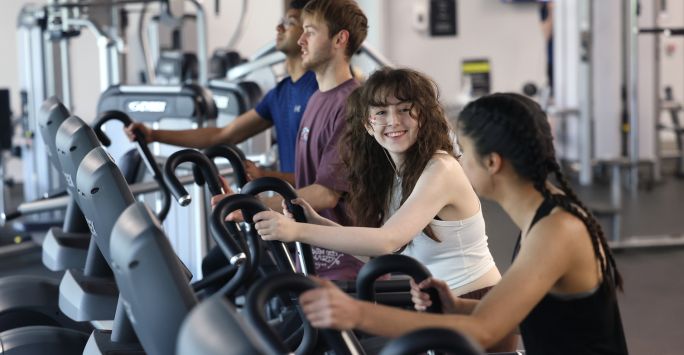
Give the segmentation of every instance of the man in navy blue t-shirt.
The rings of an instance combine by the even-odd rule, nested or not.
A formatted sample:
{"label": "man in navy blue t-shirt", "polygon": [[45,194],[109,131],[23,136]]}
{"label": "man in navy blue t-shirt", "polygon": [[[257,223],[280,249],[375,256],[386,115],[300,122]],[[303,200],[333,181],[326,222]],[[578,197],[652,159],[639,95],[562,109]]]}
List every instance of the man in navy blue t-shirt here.
{"label": "man in navy blue t-shirt", "polygon": [[245,112],[224,128],[209,127],[187,130],[154,130],[140,123],[134,124],[125,129],[127,134],[132,140],[132,131],[137,128],[143,132],[148,142],[157,142],[200,149],[223,143],[237,144],[275,125],[278,144],[280,172],[260,169],[249,161],[245,161],[245,166],[250,177],[272,176],[280,178],[294,184],[294,158],[295,144],[300,122],[310,96],[319,88],[314,72],[306,71],[302,65],[301,47],[296,43],[303,31],[301,17],[301,10],[308,0],[291,0],[285,16],[277,26],[276,49],[284,53],[286,57],[285,66],[290,76],[278,83],[276,87],[269,91],[256,108]]}

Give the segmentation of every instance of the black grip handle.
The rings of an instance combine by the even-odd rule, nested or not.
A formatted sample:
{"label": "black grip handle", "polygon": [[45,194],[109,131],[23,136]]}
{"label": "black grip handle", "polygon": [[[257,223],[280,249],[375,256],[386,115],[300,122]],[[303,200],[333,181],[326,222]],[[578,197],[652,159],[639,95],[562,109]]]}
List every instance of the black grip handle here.
{"label": "black grip handle", "polygon": [[463,334],[451,330],[440,328],[425,328],[407,334],[391,341],[381,350],[380,355],[410,355],[424,353],[429,350],[442,351],[452,354],[475,355],[483,355],[485,354],[481,347]]}
{"label": "black grip handle", "polygon": [[[374,258],[363,266],[359,272],[356,282],[356,292],[359,299],[371,302],[375,302],[375,295],[374,284],[377,278],[388,273],[403,273],[413,278],[417,284],[432,276],[430,272],[426,267],[416,260],[408,256],[397,254],[390,254]],[[442,309],[441,300],[436,289],[431,288],[424,291],[430,295],[432,304],[426,311],[433,313],[441,313]]]}
{"label": "black grip handle", "polygon": [[[266,320],[265,305],[272,297],[285,292],[292,292],[298,296],[302,293],[319,286],[314,281],[301,275],[289,273],[275,273],[260,280],[251,287],[245,298],[245,315],[247,322],[256,329],[262,335],[269,354],[279,354],[290,353],[280,337],[269,325]],[[328,344],[335,354],[341,355],[359,353],[360,347],[352,332],[346,332],[356,349],[349,349],[341,332],[329,329],[319,329]],[[310,344],[300,344],[297,353],[302,353],[300,349]],[[304,326],[310,326],[306,320]],[[315,341],[315,336],[310,338]]]}
{"label": "black grip handle", "polygon": [[219,293],[230,297],[253,276],[254,270],[258,267],[261,257],[261,249],[257,247],[253,250],[248,250],[246,245],[239,246],[237,241],[243,241],[240,234],[239,230],[234,222],[225,222],[225,217],[230,213],[237,210],[242,210],[246,222],[250,224],[250,230],[247,235],[253,245],[259,245],[260,239],[253,224],[253,216],[257,213],[268,209],[256,198],[252,196],[240,194],[235,194],[225,198],[218,203],[211,216],[210,227],[216,243],[229,260],[231,264],[239,264],[240,267],[237,272],[226,285],[222,287]]}
{"label": "black grip handle", "polygon": [[175,152],[169,157],[164,165],[163,175],[164,181],[173,195],[181,206],[186,206],[191,202],[191,198],[187,191],[180,182],[175,173],[177,166],[185,162],[191,162],[199,167],[212,195],[222,194],[223,192],[218,176],[218,172],[214,164],[205,155],[198,151],[191,149],[184,149]]}
{"label": "black grip handle", "polygon": [[3,212],[1,216],[0,216],[2,220],[3,223],[13,220],[22,216],[22,213],[19,211],[14,211],[10,212]]}
{"label": "black grip handle", "polygon": [[[170,193],[164,181],[162,173],[153,155],[149,149],[145,136],[140,130],[136,129],[133,133],[135,137],[134,141],[137,143],[137,147],[148,170],[159,185],[162,193],[162,206],[157,216],[162,223],[168,214],[170,207]],[[112,120],[117,120],[123,123],[125,128],[134,123],[131,117],[122,111],[110,110],[101,113],[95,121],[93,125],[93,130],[98,139],[104,146],[111,146],[111,140],[102,129],[103,125]]]}
{"label": "black grip handle", "polygon": [[[239,232],[232,222],[226,223],[224,222],[227,215],[232,212],[238,210],[242,210],[245,221],[250,224],[253,224],[253,217],[256,213],[267,210],[263,203],[256,198],[252,196],[240,194],[234,194],[223,199],[217,204],[211,216],[211,227],[213,235],[217,238],[217,243],[226,256],[230,258],[243,252],[236,241],[239,237]],[[226,245],[223,248],[222,244]]]}
{"label": "black grip handle", "polygon": [[278,193],[284,200],[288,209],[293,215],[296,221],[299,222],[306,223],[307,221],[302,207],[298,205],[292,204],[291,200],[296,199],[298,196],[295,189],[287,182],[281,179],[273,177],[262,177],[249,182],[243,186],[241,192],[246,194],[255,195],[263,192],[272,191]]}
{"label": "black grip handle", "polygon": [[[204,150],[203,152],[212,162],[216,158],[224,158],[228,160],[233,170],[239,187],[241,188],[248,182],[246,170],[243,163],[245,159],[244,153],[240,149],[233,145],[227,145],[223,144],[221,145],[213,146]],[[195,182],[201,185],[205,183],[200,173],[199,168],[193,167],[193,173],[195,176]]]}
{"label": "black grip handle", "polygon": [[[120,111],[114,110],[109,110],[101,113],[92,125],[94,131],[97,137],[103,145],[107,147],[111,145],[111,141],[104,131],[102,129],[103,125],[112,120],[117,120],[123,123],[124,127],[126,127],[133,123],[132,119],[125,113]],[[136,142],[137,141],[141,140],[144,144],[145,138],[141,131],[136,130],[134,133]]]}
{"label": "black grip handle", "polygon": [[[272,191],[278,193],[284,200],[288,210],[293,214],[295,221],[305,223],[307,222],[302,206],[293,204],[291,201],[298,197],[295,189],[287,182],[281,179],[273,177],[262,177],[249,182],[242,188],[241,193],[255,195],[263,192]],[[303,258],[303,266],[306,272],[310,275],[315,274],[315,264],[313,259],[313,255],[310,244],[299,243],[299,248]]]}

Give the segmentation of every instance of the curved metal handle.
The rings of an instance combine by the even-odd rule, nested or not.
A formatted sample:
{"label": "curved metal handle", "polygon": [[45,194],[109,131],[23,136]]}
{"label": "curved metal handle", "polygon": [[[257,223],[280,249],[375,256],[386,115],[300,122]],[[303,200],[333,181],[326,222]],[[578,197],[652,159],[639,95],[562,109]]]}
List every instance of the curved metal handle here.
{"label": "curved metal handle", "polygon": [[200,168],[205,181],[208,181],[208,187],[212,195],[224,194],[224,192],[218,177],[218,172],[214,164],[202,153],[193,149],[183,149],[174,153],[169,157],[164,165],[163,176],[165,182],[173,195],[181,206],[187,206],[191,201],[191,197],[187,191],[180,182],[175,174],[175,170],[180,163],[191,162]]}
{"label": "curved metal handle", "polygon": [[[245,316],[248,323],[255,328],[262,337],[270,354],[282,354],[290,352],[276,332],[271,328],[266,320],[265,305],[271,298],[283,292],[292,292],[298,296],[305,291],[318,287],[313,280],[301,275],[283,272],[270,275],[256,282],[249,290],[245,298]],[[363,353],[353,333],[349,332],[341,332],[329,329],[320,329],[327,343],[336,354],[346,354]]]}
{"label": "curved metal handle", "polygon": [[[156,213],[158,218],[162,223],[168,214],[171,205],[170,192],[164,181],[161,171],[153,155],[150,151],[143,133],[138,129],[134,130],[135,141],[141,156],[154,180],[159,184],[162,195],[162,205],[160,211]],[[104,124],[112,120],[117,120],[123,123],[125,128],[134,123],[130,116],[123,112],[115,110],[109,110],[101,113],[92,126],[95,134],[102,144],[106,146],[111,146],[111,141],[102,129]]]}
{"label": "curved metal handle", "polygon": [[[221,288],[220,293],[230,297],[252,277],[254,270],[258,267],[261,257],[261,250],[258,245],[261,241],[253,225],[253,216],[257,213],[268,209],[256,198],[252,196],[240,194],[236,194],[227,197],[219,202],[215,208],[211,216],[210,225],[212,233],[217,244],[222,251],[233,265],[241,265],[237,272],[226,285]],[[252,244],[257,246],[254,250],[248,250],[246,245],[239,246],[237,241],[242,241],[241,234],[235,222],[225,222],[225,217],[230,213],[237,210],[242,210],[245,221],[249,224],[250,230],[246,233]]]}
{"label": "curved metal handle", "polygon": [[[125,113],[120,111],[114,110],[110,110],[101,113],[92,125],[94,131],[97,137],[103,145],[107,147],[111,145],[111,141],[102,128],[106,123],[112,120],[117,120],[123,123],[124,127],[126,127],[133,123],[133,120]],[[145,138],[143,134],[139,130],[135,130],[134,133],[136,142],[146,144]]]}
{"label": "curved metal handle", "polygon": [[[233,170],[239,187],[241,188],[248,182],[247,175],[243,162],[245,159],[245,155],[240,149],[233,145],[222,144],[220,145],[213,146],[204,150],[203,152],[212,162],[216,158],[226,158],[229,162]],[[194,166],[193,171],[196,183],[201,185],[204,184],[204,180],[201,176],[200,169]]]}
{"label": "curved metal handle", "polygon": [[[302,206],[293,204],[291,201],[298,197],[295,189],[287,181],[273,177],[263,177],[254,180],[248,183],[242,188],[241,192],[247,194],[256,195],[263,192],[270,191],[278,193],[284,200],[288,210],[293,214],[295,221],[305,223],[307,222]],[[315,266],[311,246],[307,244],[296,242],[296,246],[300,257],[300,262],[302,270],[305,275],[315,275]],[[276,256],[281,259],[285,258],[289,259],[289,254],[284,255],[277,251]],[[282,248],[276,245],[277,250]]]}
{"label": "curved metal handle", "polygon": [[211,215],[211,225],[212,233],[214,234],[221,249],[231,261],[232,265],[236,262],[232,260],[236,255],[245,254],[236,241],[239,237],[239,232],[234,223],[224,223],[225,219],[228,214],[237,210],[242,210],[245,221],[250,224],[253,224],[253,217],[256,213],[267,210],[263,203],[256,198],[252,196],[240,194],[235,194],[225,198],[218,203]]}
{"label": "curved metal handle", "polygon": [[242,188],[241,192],[246,194],[255,195],[263,192],[272,191],[278,193],[284,200],[288,209],[293,215],[296,221],[299,222],[306,223],[307,221],[302,207],[291,203],[291,200],[296,199],[298,196],[295,189],[287,182],[281,179],[273,177],[262,177],[249,182]]}
{"label": "curved metal handle", "polygon": [[391,341],[381,350],[380,355],[412,355],[426,352],[429,350],[444,351],[452,354],[475,355],[483,355],[485,354],[481,347],[462,334],[451,330],[440,328],[425,328],[407,334]]}
{"label": "curved metal handle", "polygon": [[[375,302],[375,295],[374,284],[377,278],[383,275],[394,272],[399,272],[412,277],[417,284],[432,276],[429,270],[423,264],[412,258],[404,255],[396,254],[390,254],[374,258],[364,265],[359,272],[356,283],[357,298],[371,302]],[[441,313],[442,309],[441,302],[437,290],[431,288],[425,291],[430,294],[432,304],[426,311],[433,313]]]}

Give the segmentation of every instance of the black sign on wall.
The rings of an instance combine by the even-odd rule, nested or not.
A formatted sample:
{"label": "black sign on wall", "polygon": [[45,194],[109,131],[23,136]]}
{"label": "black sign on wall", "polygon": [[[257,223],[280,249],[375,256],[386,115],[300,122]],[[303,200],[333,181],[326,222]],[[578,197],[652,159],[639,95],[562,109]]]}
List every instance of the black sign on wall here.
{"label": "black sign on wall", "polygon": [[457,32],[457,17],[456,0],[430,0],[429,19],[430,17],[430,36],[456,36]]}
{"label": "black sign on wall", "polygon": [[12,114],[10,106],[10,93],[9,89],[4,89],[0,89],[0,150],[9,150],[11,147],[11,142],[13,133],[12,124]]}

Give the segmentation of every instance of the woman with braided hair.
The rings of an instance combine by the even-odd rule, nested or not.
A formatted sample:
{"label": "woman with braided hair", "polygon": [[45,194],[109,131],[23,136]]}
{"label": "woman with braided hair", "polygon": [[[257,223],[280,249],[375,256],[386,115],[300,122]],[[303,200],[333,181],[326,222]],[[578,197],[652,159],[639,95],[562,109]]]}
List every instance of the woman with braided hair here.
{"label": "woman with braided hair", "polygon": [[[511,266],[497,285],[480,302],[451,296],[444,282],[431,278],[411,289],[416,308],[421,309],[431,304],[429,296],[420,289],[431,286],[437,288],[446,315],[415,313],[351,299],[330,283],[322,282],[322,287],[302,294],[299,301],[313,326],[340,329],[357,329],[377,335],[393,337],[424,327],[451,328],[469,335],[485,347],[495,343],[519,325],[527,354],[626,354],[627,350],[615,291],[622,288],[622,281],[600,227],[588,210],[571,190],[556,163],[550,128],[545,114],[536,103],[518,94],[493,94],[469,103],[460,114],[458,126],[459,142],[463,150],[461,161],[466,174],[479,194],[500,204],[521,231]],[[557,186],[551,183],[549,178],[555,178]]]}

